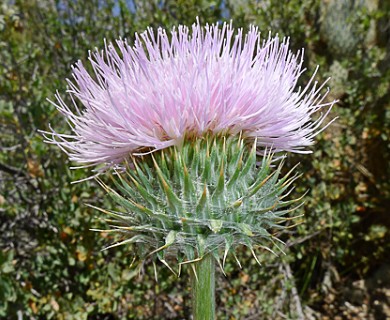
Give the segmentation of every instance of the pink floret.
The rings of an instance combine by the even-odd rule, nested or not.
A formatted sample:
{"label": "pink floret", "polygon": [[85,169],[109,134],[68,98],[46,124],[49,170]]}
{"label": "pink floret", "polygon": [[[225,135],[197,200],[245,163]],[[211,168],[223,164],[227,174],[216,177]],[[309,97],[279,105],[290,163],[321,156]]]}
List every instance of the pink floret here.
{"label": "pink floret", "polygon": [[[313,139],[334,102],[325,102],[326,93],[320,94],[325,83],[319,86],[314,81],[315,72],[305,88],[297,88],[297,82],[302,73],[303,51],[293,54],[289,49],[289,40],[269,36],[263,41],[257,28],[252,25],[246,35],[240,28],[235,34],[231,24],[200,26],[198,21],[190,29],[184,26],[174,27],[169,38],[165,29],[159,28],[156,34],[151,28],[138,36],[133,46],[122,40],[117,40],[116,45],[108,44],[104,50],[91,53],[89,59],[94,71],[93,75],[89,74],[81,62],[76,63],[73,69],[73,81],[68,81],[73,104],[69,108],[57,92],[57,103],[52,102],[67,119],[73,134],[61,134],[53,130],[45,133],[47,142],[56,144],[68,154],[70,159],[85,166],[102,164],[106,167],[123,162],[129,155],[161,149],[181,144],[186,137],[200,137],[206,134],[241,134],[245,137],[256,138],[259,149],[270,148],[275,152],[282,151],[308,153],[307,147],[313,144]],[[326,111],[313,121],[312,114],[325,107]]]}

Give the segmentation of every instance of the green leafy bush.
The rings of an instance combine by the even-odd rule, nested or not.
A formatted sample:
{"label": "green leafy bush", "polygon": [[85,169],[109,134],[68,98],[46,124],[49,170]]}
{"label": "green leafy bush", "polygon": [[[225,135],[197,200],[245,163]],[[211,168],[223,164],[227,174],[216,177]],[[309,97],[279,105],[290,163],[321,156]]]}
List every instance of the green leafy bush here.
{"label": "green leafy bush", "polygon": [[[99,225],[100,213],[88,207],[88,203],[107,208],[114,206],[95,181],[70,184],[87,176],[85,171],[68,169],[71,165],[57,149],[43,143],[37,129],[47,129],[48,124],[66,127],[56,110],[45,98],[52,98],[56,89],[63,93],[66,86],[65,78],[71,75],[70,65],[78,59],[87,60],[87,50],[104,46],[103,39],[113,40],[121,36],[133,40],[134,32],[143,30],[148,26],[170,27],[179,23],[192,24],[198,14],[202,23],[233,19],[234,26],[247,28],[253,22],[267,35],[269,30],[290,37],[295,50],[305,47],[306,80],[318,63],[322,77],[333,76],[329,83],[332,96],[341,100],[333,109],[333,116],[338,116],[337,122],[320,137],[314,153],[308,157],[288,157],[287,165],[291,167],[299,161],[305,174],[297,184],[297,194],[310,190],[302,210],[305,214],[302,224],[285,232],[282,236],[287,242],[287,257],[262,257],[263,267],[258,267],[243,248],[243,270],[238,271],[232,260],[226,264],[227,279],[220,273],[218,293],[220,319],[301,318],[303,314],[325,315],[331,318],[346,312],[342,307],[350,297],[340,294],[335,298],[335,291],[359,279],[366,279],[388,261],[389,245],[390,171],[390,89],[390,8],[386,1],[326,1],[313,0],[273,1],[205,1],[199,0],[155,1],[93,0],[89,1],[55,0],[36,1],[18,0],[4,2],[0,7],[0,128],[0,317],[7,319],[23,318],[72,319],[176,319],[189,318],[189,292],[186,273],[178,281],[166,270],[160,267],[159,282],[154,281],[153,265],[146,263],[140,276],[131,266],[133,255],[126,246],[102,252],[101,248],[112,242],[110,235],[96,233],[88,230]],[[384,316],[383,310],[378,311],[372,298],[365,315]]]}

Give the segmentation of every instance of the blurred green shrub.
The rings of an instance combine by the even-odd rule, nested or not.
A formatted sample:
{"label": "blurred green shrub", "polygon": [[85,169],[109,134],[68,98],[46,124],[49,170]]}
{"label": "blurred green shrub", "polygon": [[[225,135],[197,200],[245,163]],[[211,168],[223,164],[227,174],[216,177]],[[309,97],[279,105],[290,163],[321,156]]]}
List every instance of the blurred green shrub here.
{"label": "blurred green shrub", "polygon": [[285,234],[288,256],[283,258],[263,256],[264,266],[259,269],[244,250],[244,269],[240,272],[231,260],[227,266],[228,278],[221,277],[218,292],[221,318],[237,319],[252,318],[277,319],[281,314],[290,319],[298,318],[308,308],[335,317],[325,306],[328,291],[356,279],[363,278],[389,259],[390,157],[390,67],[390,9],[387,1],[322,1],[316,0],[250,1],[243,0],[229,1],[177,0],[157,1],[91,0],[87,1],[61,0],[15,0],[0,4],[0,316],[5,319],[25,318],[66,319],[176,319],[189,318],[189,297],[186,275],[177,280],[159,266],[159,282],[154,281],[153,267],[147,264],[141,277],[131,267],[132,255],[125,247],[103,252],[99,250],[111,241],[109,236],[92,232],[88,229],[98,225],[99,213],[87,207],[86,202],[107,208],[111,205],[95,182],[70,183],[87,176],[84,170],[70,170],[66,157],[56,149],[43,143],[36,129],[46,129],[49,123],[66,128],[63,120],[46,98],[52,99],[55,89],[64,92],[66,85],[65,78],[70,76],[70,65],[78,59],[87,60],[87,50],[103,46],[103,39],[113,40],[121,36],[132,41],[134,32],[144,30],[148,25],[169,27],[179,23],[192,24],[197,14],[204,23],[233,19],[235,26],[245,28],[253,22],[267,35],[268,31],[290,37],[294,50],[305,48],[305,63],[310,72],[319,64],[322,77],[333,76],[329,83],[332,96],[341,100],[332,112],[340,119],[321,136],[312,156],[289,156],[290,166],[300,161],[305,176],[297,184],[297,193],[310,189],[304,209],[304,223]]}

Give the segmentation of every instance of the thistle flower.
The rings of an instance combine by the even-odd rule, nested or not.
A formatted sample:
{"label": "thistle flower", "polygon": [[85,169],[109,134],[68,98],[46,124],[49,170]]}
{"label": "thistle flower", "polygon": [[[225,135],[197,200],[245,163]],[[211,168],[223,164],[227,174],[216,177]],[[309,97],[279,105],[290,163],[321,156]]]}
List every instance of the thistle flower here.
{"label": "thistle flower", "polygon": [[[299,204],[301,199],[285,200],[296,177],[293,170],[281,177],[281,163],[275,171],[271,166],[272,153],[283,151],[306,153],[333,103],[324,102],[325,96],[320,93],[324,85],[318,86],[314,81],[314,74],[305,88],[294,89],[302,72],[303,51],[294,55],[290,52],[288,38],[280,41],[278,37],[261,40],[258,29],[252,26],[244,37],[242,29],[235,35],[231,24],[213,25],[202,28],[198,22],[189,30],[185,25],[172,30],[170,39],[164,29],[159,28],[156,36],[151,28],[137,36],[133,47],[122,40],[117,40],[117,47],[109,43],[103,51],[91,53],[89,58],[95,74],[90,76],[80,61],[73,68],[74,83],[68,80],[75,112],[67,106],[58,93],[56,106],[66,117],[73,131],[72,135],[58,133],[53,130],[46,133],[47,141],[57,145],[69,154],[70,159],[84,165],[108,167],[126,163],[125,169],[113,176],[113,184],[109,186],[98,180],[118,206],[117,210],[98,209],[109,216],[110,229],[102,231],[117,233],[121,238],[111,246],[130,245],[142,262],[151,255],[173,271],[171,262],[176,260],[179,274],[183,264],[190,264],[193,269],[194,319],[214,319],[213,290],[215,263],[219,263],[223,272],[226,257],[231,253],[240,265],[235,253],[237,246],[247,246],[259,263],[254,249],[261,248],[276,254],[273,248],[278,248],[276,232],[285,229],[283,223],[294,218],[287,217]],[[312,120],[312,114],[324,107],[330,107],[316,120]],[[81,102],[83,109],[78,108],[75,99]]]}
{"label": "thistle flower", "polygon": [[[103,164],[107,166],[120,163],[130,155],[181,145],[185,137],[201,137],[209,133],[216,135],[236,135],[240,133],[246,138],[256,139],[258,150],[272,148],[273,152],[286,151],[308,153],[306,147],[313,144],[313,139],[330,108],[315,121],[310,117],[321,108],[334,104],[324,102],[325,95],[319,94],[324,85],[319,86],[314,82],[315,72],[305,88],[296,90],[297,81],[303,72],[303,50],[294,55],[289,49],[289,39],[279,40],[278,36],[262,40],[257,27],[251,26],[246,36],[240,28],[235,36],[232,24],[200,26],[199,21],[190,29],[184,26],[172,29],[170,38],[165,29],[159,28],[156,35],[152,28],[139,35],[135,34],[135,44],[131,47],[126,40],[116,40],[116,46],[110,43],[101,51],[90,52],[89,60],[94,71],[94,77],[89,74],[80,60],[73,67],[74,82],[68,80],[69,90],[74,106],[68,107],[57,91],[55,105],[67,119],[73,134],[62,134],[55,131],[46,132],[47,141],[57,145],[68,153],[70,159],[85,166]],[[77,107],[80,102],[83,108]]]}

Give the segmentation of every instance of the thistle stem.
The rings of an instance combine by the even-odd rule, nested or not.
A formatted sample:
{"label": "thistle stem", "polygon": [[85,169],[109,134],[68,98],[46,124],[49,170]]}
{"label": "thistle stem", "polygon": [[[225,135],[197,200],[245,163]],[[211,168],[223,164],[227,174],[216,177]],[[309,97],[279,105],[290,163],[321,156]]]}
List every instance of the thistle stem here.
{"label": "thistle stem", "polygon": [[208,254],[201,260],[195,263],[191,272],[192,295],[193,315],[193,320],[215,320],[215,260],[212,255]]}

